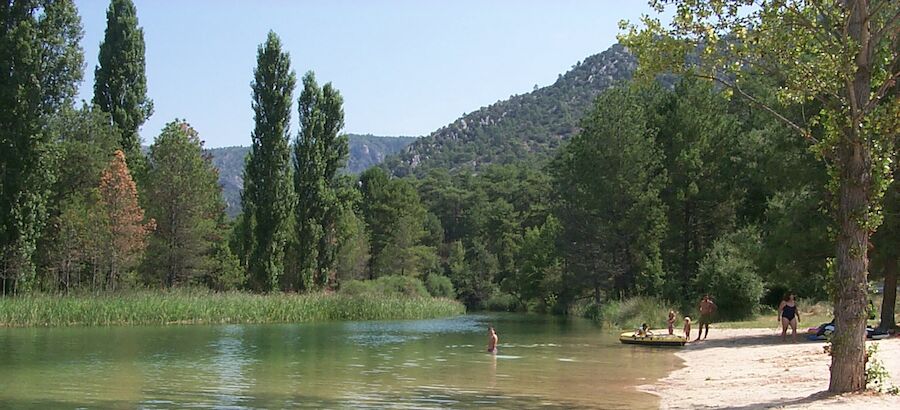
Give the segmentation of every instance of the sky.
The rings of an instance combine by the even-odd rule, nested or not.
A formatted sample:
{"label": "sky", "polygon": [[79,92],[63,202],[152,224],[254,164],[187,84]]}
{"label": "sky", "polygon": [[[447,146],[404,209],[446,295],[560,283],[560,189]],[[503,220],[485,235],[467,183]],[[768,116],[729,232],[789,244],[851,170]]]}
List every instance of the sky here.
{"label": "sky", "polygon": [[[154,101],[154,114],[140,129],[144,143],[149,145],[167,122],[184,118],[199,132],[207,147],[249,145],[253,122],[250,88],[258,45],[264,41],[270,29],[279,34],[299,79],[306,71],[313,70],[320,85],[330,81],[344,96],[346,133],[419,136],[428,134],[467,113],[497,101],[551,84],[577,62],[614,44],[620,19],[636,21],[651,10],[644,0],[449,1],[429,0],[354,0],[312,1],[286,0],[135,0],[140,26],[144,29],[149,97]],[[85,74],[78,98],[90,101],[98,51],[106,25],[107,0],[76,0],[84,29]],[[296,100],[300,90],[295,92],[291,132],[296,133]]]}

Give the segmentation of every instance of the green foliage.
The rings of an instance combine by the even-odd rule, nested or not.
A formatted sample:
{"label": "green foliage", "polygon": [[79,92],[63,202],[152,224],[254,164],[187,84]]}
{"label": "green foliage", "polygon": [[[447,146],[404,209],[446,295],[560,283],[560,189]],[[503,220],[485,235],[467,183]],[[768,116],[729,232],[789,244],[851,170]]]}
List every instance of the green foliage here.
{"label": "green foliage", "polygon": [[338,247],[335,266],[337,282],[353,279],[363,279],[368,277],[368,266],[370,258],[369,235],[364,221],[352,210],[348,209],[340,214],[336,226]]}
{"label": "green foliage", "polygon": [[71,103],[82,75],[83,56],[79,43],[82,36],[81,24],[74,3],[68,0],[44,1],[31,0],[5,4],[0,10],[0,18],[3,28],[0,32],[0,71],[3,77],[0,99],[0,267],[0,293],[14,293],[31,289],[35,283],[36,273],[33,259],[38,239],[44,227],[47,214],[47,202],[54,179],[54,151],[47,127],[50,117]]}
{"label": "green foliage", "polygon": [[[836,3],[824,0],[763,2],[695,0],[654,1],[657,11],[663,12],[668,5],[675,9],[675,16],[667,26],[656,17],[644,16],[642,28],[622,23],[627,33],[620,38],[638,56],[641,75],[655,76],[661,72],[685,73],[713,80],[761,107],[811,144],[811,148],[826,165],[830,177],[826,186],[832,195],[830,205],[835,212],[836,242],[835,268],[836,323],[839,328],[860,328],[865,320],[859,313],[865,304],[866,268],[869,236],[882,222],[882,198],[892,179],[892,157],[896,156],[896,131],[900,125],[900,108],[895,95],[900,55],[897,51],[896,34],[900,26],[896,2],[888,0],[850,0]],[[840,393],[865,389],[865,377],[859,364],[863,359],[863,338],[852,332],[836,333],[829,392]],[[808,104],[813,101],[820,105],[817,111],[794,120],[783,107],[758,98],[743,87],[747,79],[761,76],[777,81],[776,95],[781,103]],[[688,58],[690,52],[696,53],[698,58]]]}
{"label": "green foliage", "polygon": [[290,129],[289,125],[292,96],[296,81],[295,75],[290,66],[290,56],[282,50],[280,39],[276,34],[270,31],[264,44],[259,45],[257,56],[257,64],[252,85],[255,128],[253,132],[251,152],[247,159],[244,178],[244,191],[242,196],[244,233],[242,264],[248,271],[248,287],[257,292],[271,291],[277,287],[284,270],[284,252],[290,230],[289,221],[295,201],[291,179],[290,151],[288,142]]}
{"label": "green foliage", "polygon": [[688,78],[677,82],[673,91],[661,93],[657,88],[645,92],[645,104],[650,113],[652,127],[658,130],[656,140],[659,144],[668,181],[661,194],[666,210],[668,228],[664,246],[664,261],[672,276],[666,285],[667,297],[673,300],[682,298],[690,289],[690,280],[696,275],[699,262],[715,238],[733,229],[740,200],[743,196],[743,187],[739,186],[737,178],[745,164],[740,162],[740,145],[731,143],[738,130],[738,119],[730,113],[727,99],[707,84]]}
{"label": "green foliage", "polygon": [[153,113],[153,103],[147,96],[145,49],[143,29],[138,26],[137,12],[132,0],[111,0],[107,13],[107,25],[104,37],[99,50],[99,60],[94,75],[94,92],[93,103],[103,111],[111,115],[113,123],[118,127],[120,134],[119,142],[133,167],[137,165],[138,160],[142,157],[140,137],[138,133],[140,127]]}
{"label": "green foliage", "polygon": [[234,287],[234,276],[232,268],[227,266],[232,257],[221,244],[216,250],[216,242],[222,242],[223,235],[220,223],[224,207],[216,173],[208,156],[204,155],[199,135],[186,121],[176,120],[166,125],[149,150],[149,161],[147,173],[147,215],[156,221],[156,227],[150,241],[143,267],[145,282],[170,287],[180,283],[191,282],[202,276],[212,274],[206,270],[213,264],[220,272],[216,276],[223,274],[229,278],[223,283],[218,283],[216,287]]}
{"label": "green foliage", "polygon": [[879,345],[875,342],[866,346],[866,366],[865,370],[866,376],[866,388],[873,391],[895,395],[900,394],[900,389],[896,386],[890,385],[890,372],[885,368],[883,362],[876,357]]}
{"label": "green foliage", "polygon": [[760,239],[758,231],[752,227],[747,227],[716,240],[711,247],[709,252],[700,262],[698,275],[695,280],[695,295],[710,294],[718,306],[717,315],[730,320],[747,318],[754,314],[764,290],[762,279],[758,275],[758,268],[755,261],[759,258]]}
{"label": "green foliage", "polygon": [[659,148],[654,140],[654,131],[650,126],[647,112],[642,105],[642,95],[637,89],[614,88],[599,97],[593,111],[582,121],[584,129],[563,148],[553,163],[553,169],[559,201],[556,212],[562,226],[561,249],[567,263],[564,300],[573,301],[584,291],[590,291],[598,304],[602,292],[634,294],[658,294],[662,288],[663,275],[660,246],[666,228],[665,209],[660,197],[666,177]]}
{"label": "green foliage", "polygon": [[446,276],[435,273],[430,273],[426,278],[425,285],[430,295],[434,297],[453,298],[457,296],[451,280]]}
{"label": "green foliage", "polygon": [[343,283],[340,289],[340,294],[354,297],[365,296],[396,297],[404,297],[423,298],[431,296],[424,283],[420,279],[412,277],[399,275],[386,275],[373,280],[351,280]]}
{"label": "green foliage", "polygon": [[294,188],[298,199],[295,211],[295,243],[293,247],[297,261],[297,285],[302,289],[320,288],[334,282],[333,269],[338,248],[335,243],[337,219],[347,206],[337,194],[338,185],[337,172],[346,162],[348,151],[347,136],[340,133],[344,125],[343,100],[339,92],[329,82],[320,88],[312,72],[308,72],[302,79],[303,89],[298,101],[300,132],[294,143]]}
{"label": "green foliage", "polygon": [[147,291],[112,294],[87,294],[64,297],[39,294],[14,298],[0,298],[0,327],[53,326],[93,326],[250,323],[295,323],[329,321],[387,320],[424,319],[457,315],[465,312],[464,307],[456,301],[439,298],[378,295],[351,296],[339,294],[312,293],[308,294],[275,293],[266,295],[235,292],[215,293],[204,290],[181,289],[166,292]]}
{"label": "green foliage", "polygon": [[425,226],[427,211],[423,205],[414,187],[409,181],[402,179],[389,179],[386,173],[378,168],[373,168],[360,175],[360,183],[363,206],[362,210],[371,233],[371,273],[373,277],[396,274],[420,277],[433,270],[437,264],[436,249],[425,244],[427,233]]}
{"label": "green foliage", "polygon": [[484,302],[484,308],[489,311],[508,312],[514,312],[522,309],[522,306],[518,299],[513,295],[501,292],[495,292],[486,300]]}
{"label": "green foliage", "polygon": [[674,309],[671,304],[655,297],[638,296],[622,300],[608,300],[601,304],[597,304],[592,301],[574,305],[571,314],[588,318],[613,328],[626,329],[639,327],[643,323],[647,323],[651,328],[662,329],[667,327],[668,312]]}
{"label": "green foliage", "polygon": [[547,311],[553,308],[547,304],[562,291],[562,283],[563,261],[557,250],[557,244],[562,228],[558,220],[550,215],[542,226],[534,228],[527,228],[517,256],[518,266],[514,273],[501,281],[501,289],[515,296],[519,301],[520,305],[534,305],[541,306],[540,310]]}

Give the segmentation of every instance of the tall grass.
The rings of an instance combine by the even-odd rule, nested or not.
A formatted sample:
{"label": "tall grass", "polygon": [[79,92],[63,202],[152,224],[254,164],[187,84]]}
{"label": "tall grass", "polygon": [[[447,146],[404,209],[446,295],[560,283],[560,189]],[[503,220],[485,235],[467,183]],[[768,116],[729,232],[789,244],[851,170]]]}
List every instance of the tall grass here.
{"label": "tall grass", "polygon": [[120,294],[67,296],[36,295],[0,298],[0,326],[11,327],[42,326],[87,326],[167,324],[234,323],[273,323],[360,320],[383,320],[422,319],[455,315],[464,313],[464,306],[455,300],[439,298],[363,295],[353,296],[338,294],[280,294],[258,295],[238,292],[220,293],[194,290],[168,291],[140,291]]}
{"label": "tall grass", "polygon": [[[652,328],[665,328],[669,310],[675,310],[670,303],[654,297],[638,296],[623,300],[609,300],[600,305],[592,304],[576,306],[571,313],[589,318],[602,323],[605,326],[613,328],[635,328],[646,322]],[[682,323],[683,316],[678,314],[676,328]]]}

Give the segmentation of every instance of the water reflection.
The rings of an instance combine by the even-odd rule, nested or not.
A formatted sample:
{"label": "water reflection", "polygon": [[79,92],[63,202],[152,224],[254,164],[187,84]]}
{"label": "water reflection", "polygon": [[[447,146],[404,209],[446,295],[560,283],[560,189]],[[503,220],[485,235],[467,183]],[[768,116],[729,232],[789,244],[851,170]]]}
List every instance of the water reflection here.
{"label": "water reflection", "polygon": [[[484,406],[526,408],[547,406],[621,408],[654,408],[655,399],[633,389],[639,380],[658,377],[678,363],[671,353],[619,345],[612,333],[604,332],[588,322],[524,315],[474,315],[431,321],[344,323],[305,325],[142,327],[62,329],[0,329],[0,408],[140,407],[145,408],[253,408],[320,407],[431,408]],[[487,322],[497,327],[503,338],[500,355],[485,354],[483,342]]]}
{"label": "water reflection", "polygon": [[216,355],[212,358],[211,368],[217,376],[218,383],[214,384],[212,391],[216,397],[218,405],[229,407],[237,406],[241,400],[247,398],[242,394],[252,389],[253,381],[246,378],[244,374],[244,368],[250,365],[253,361],[247,356],[250,350],[245,347],[243,341],[244,328],[240,326],[226,326],[221,329],[221,336],[212,345]]}

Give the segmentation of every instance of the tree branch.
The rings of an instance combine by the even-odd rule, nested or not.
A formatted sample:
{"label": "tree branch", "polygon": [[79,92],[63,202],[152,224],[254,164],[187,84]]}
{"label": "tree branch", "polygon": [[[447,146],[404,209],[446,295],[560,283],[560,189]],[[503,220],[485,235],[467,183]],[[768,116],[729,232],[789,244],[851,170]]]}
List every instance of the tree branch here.
{"label": "tree branch", "polygon": [[896,83],[897,79],[900,78],[900,72],[896,72],[891,75],[885,81],[874,94],[873,98],[864,106],[861,112],[863,115],[869,113],[885,95]]}
{"label": "tree branch", "polygon": [[747,93],[737,85],[715,76],[700,74],[693,74],[694,76],[705,79],[715,81],[735,91],[753,104],[768,112],[797,132],[804,138],[814,144],[818,144],[818,140],[806,129],[798,125],[778,112],[776,110]]}

